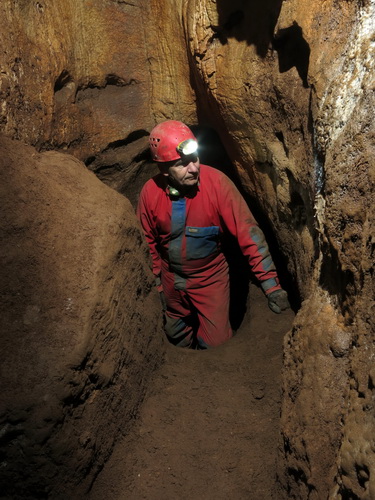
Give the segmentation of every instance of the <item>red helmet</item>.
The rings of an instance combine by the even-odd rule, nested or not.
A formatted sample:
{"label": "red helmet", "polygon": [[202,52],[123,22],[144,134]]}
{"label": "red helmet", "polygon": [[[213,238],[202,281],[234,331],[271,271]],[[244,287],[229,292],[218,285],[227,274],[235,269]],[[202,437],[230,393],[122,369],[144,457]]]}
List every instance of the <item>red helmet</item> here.
{"label": "red helmet", "polygon": [[190,128],[180,121],[171,120],[167,120],[155,126],[150,134],[149,139],[150,148],[153,160],[159,162],[167,162],[177,160],[181,157],[181,143],[195,141],[196,143],[196,139]]}

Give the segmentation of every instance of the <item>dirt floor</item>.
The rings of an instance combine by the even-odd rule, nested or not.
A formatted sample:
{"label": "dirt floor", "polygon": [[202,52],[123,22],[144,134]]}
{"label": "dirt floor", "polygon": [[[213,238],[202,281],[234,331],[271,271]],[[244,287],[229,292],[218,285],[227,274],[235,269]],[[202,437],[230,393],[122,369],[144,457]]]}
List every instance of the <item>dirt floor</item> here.
{"label": "dirt floor", "polygon": [[190,351],[168,346],[166,362],[156,374],[141,411],[140,417],[132,433],[118,443],[111,458],[95,482],[88,496],[89,500],[167,500],[240,499],[261,500],[276,499],[275,464],[279,436],[280,386],[283,335],[290,329],[294,314],[290,310],[279,315],[271,312],[261,291],[251,284],[249,298],[250,306],[242,324],[234,338],[223,346],[207,351]]}

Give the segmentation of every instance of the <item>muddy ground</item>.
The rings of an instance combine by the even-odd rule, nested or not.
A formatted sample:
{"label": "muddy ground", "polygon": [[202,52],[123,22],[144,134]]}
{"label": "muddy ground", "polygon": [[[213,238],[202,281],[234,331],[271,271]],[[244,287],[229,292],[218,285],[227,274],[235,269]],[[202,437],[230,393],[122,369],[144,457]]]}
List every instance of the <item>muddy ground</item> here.
{"label": "muddy ground", "polygon": [[234,338],[223,346],[207,351],[187,351],[168,345],[165,363],[155,375],[133,432],[116,445],[113,455],[98,477],[87,497],[91,500],[123,500],[242,499],[259,500],[278,499],[275,462],[278,443],[281,390],[282,344],[284,334],[290,329],[294,314],[290,310],[280,315],[271,312],[262,293],[255,285],[251,285],[246,315]]}

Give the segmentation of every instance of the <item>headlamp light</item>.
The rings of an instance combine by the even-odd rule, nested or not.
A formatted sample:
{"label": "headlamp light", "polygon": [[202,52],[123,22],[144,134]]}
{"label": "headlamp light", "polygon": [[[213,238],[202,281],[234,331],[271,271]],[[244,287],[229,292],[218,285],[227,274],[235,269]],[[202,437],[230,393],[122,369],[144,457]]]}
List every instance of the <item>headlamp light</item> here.
{"label": "headlamp light", "polygon": [[188,139],[184,141],[183,141],[178,145],[176,149],[180,156],[187,156],[197,152],[198,148],[198,142],[193,139]]}

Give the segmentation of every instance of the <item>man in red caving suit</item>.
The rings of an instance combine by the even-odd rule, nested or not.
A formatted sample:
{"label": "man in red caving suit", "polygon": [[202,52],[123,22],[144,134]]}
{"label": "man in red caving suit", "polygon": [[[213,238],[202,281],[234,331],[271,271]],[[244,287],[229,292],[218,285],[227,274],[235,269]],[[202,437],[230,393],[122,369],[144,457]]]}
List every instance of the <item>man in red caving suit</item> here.
{"label": "man in red caving suit", "polygon": [[137,212],[150,249],[157,286],[165,306],[165,330],[170,341],[176,346],[203,349],[222,344],[233,336],[229,320],[229,275],[228,264],[221,248],[223,234],[227,231],[235,237],[252,270],[268,300],[271,310],[278,313],[289,307],[287,294],[280,286],[276,270],[263,234],[240,193],[229,178],[221,172],[209,166],[201,165],[197,154],[198,144],[192,131],[182,122],[170,120],[158,124],[152,131],[149,138],[152,157],[158,164],[160,172],[146,183],[141,191]]}

